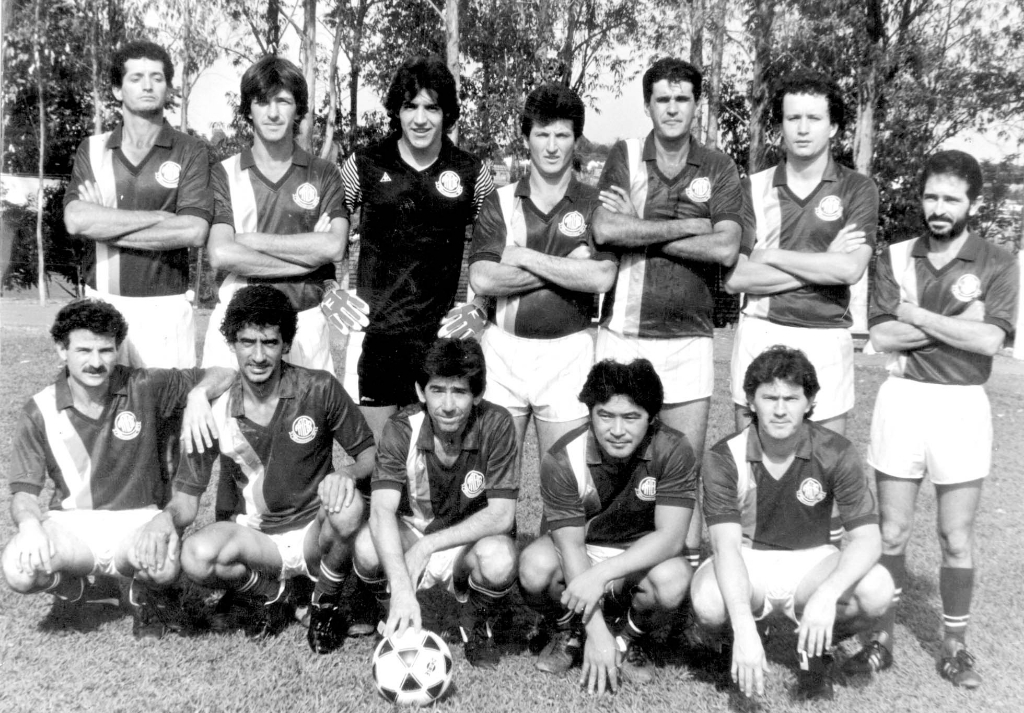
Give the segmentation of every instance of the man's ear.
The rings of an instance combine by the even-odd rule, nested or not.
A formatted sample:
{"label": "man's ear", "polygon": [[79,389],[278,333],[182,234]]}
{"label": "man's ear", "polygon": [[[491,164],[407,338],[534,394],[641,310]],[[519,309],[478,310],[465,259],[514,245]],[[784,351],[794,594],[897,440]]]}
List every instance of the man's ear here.
{"label": "man's ear", "polygon": [[426,400],[424,390],[418,382],[415,383],[415,388],[418,399],[420,402],[425,404]]}

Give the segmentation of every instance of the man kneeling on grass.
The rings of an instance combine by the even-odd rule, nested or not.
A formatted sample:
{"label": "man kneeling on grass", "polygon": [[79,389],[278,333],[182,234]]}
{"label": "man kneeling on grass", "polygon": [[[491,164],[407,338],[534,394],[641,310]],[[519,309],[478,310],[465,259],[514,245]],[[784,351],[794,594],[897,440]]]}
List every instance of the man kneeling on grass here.
{"label": "man kneeling on grass", "polygon": [[[692,570],[681,554],[695,503],[697,477],[695,456],[684,435],[663,425],[658,418],[663,402],[662,384],[649,360],[638,359],[627,365],[606,359],[592,367],[579,398],[590,412],[589,422],[563,436],[542,459],[540,474],[544,511],[541,536],[522,552],[519,575],[525,601],[543,616],[545,630],[536,634],[532,641],[550,640],[542,651],[536,667],[559,675],[582,661],[581,681],[591,692],[617,689],[620,675],[638,684],[653,678],[638,638],[667,622],[684,600]],[[622,613],[610,628],[606,621],[614,607]]]}
{"label": "man kneeling on grass", "polygon": [[[307,641],[314,652],[327,653],[342,645],[346,630],[338,599],[350,562],[352,541],[364,518],[364,502],[359,491],[367,486],[375,451],[371,431],[356,405],[331,373],[294,366],[283,361],[296,331],[297,314],[289,299],[274,287],[259,285],[241,288],[229,302],[221,329],[237,360],[239,371],[230,389],[212,405],[219,437],[216,449],[184,459],[174,484],[175,494],[167,510],[169,522],[180,528],[193,521],[219,451],[220,476],[216,507],[219,521],[202,528],[183,542],[181,558],[185,574],[200,584],[229,590],[251,604],[248,635],[261,639],[278,634],[293,615],[289,600],[291,579],[300,575],[315,579]],[[332,444],[336,441],[355,462],[334,471],[332,467]]]}
{"label": "man kneeling on grass", "polygon": [[[759,622],[773,613],[783,614],[797,623],[800,669],[797,694],[802,698],[832,698],[831,645],[869,626],[889,607],[894,586],[890,575],[880,564],[881,540],[875,503],[855,447],[845,438],[808,420],[819,388],[816,371],[802,351],[776,345],[757,355],[745,372],[744,389],[752,419],[752,425],[714,445],[703,461],[704,511],[714,555],[694,575],[691,594],[694,613],[699,623],[710,630],[731,626],[732,646],[723,646],[723,666],[729,666],[733,680],[746,696],[763,695],[767,666]],[[850,542],[842,551],[829,544],[832,503],[836,502]],[[731,661],[724,661],[731,647]]]}
{"label": "man kneeling on grass", "polygon": [[[230,382],[231,370],[134,369],[116,364],[117,353],[129,330],[122,313],[105,301],[84,298],[61,308],[50,331],[64,366],[54,382],[26,403],[17,426],[9,480],[12,493],[11,514],[18,532],[5,549],[1,561],[7,584],[18,593],[50,592],[56,596],[51,616],[61,625],[72,623],[86,596],[87,576],[118,577],[133,613],[134,637],[161,637],[172,620],[173,595],[167,590],[179,577],[178,530],[156,543],[147,527],[167,498],[159,446],[185,406],[186,438],[195,424],[201,429],[209,428],[209,397],[223,392]],[[46,513],[37,502],[48,477],[55,490]]]}

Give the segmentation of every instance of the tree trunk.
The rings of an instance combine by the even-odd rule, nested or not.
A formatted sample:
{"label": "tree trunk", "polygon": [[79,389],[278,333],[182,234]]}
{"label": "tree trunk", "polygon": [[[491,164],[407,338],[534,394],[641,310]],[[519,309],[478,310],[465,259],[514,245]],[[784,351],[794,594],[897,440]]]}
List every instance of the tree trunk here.
{"label": "tree trunk", "polygon": [[721,100],[722,70],[724,53],[727,0],[714,0],[711,10],[710,24],[711,28],[711,59],[707,74],[707,103],[708,109],[706,126],[705,145],[710,148],[717,148]]}
{"label": "tree trunk", "polygon": [[338,62],[343,35],[343,30],[339,22],[333,44],[329,73],[328,84],[329,97],[328,106],[328,113],[325,126],[325,133],[320,152],[320,158],[329,159],[334,152],[334,142],[335,124],[338,112]]}
{"label": "tree trunk", "polygon": [[754,52],[751,88],[751,108],[749,124],[750,139],[748,165],[748,173],[753,173],[761,169],[765,161],[767,150],[765,139],[765,128],[770,100],[768,88],[774,18],[774,0],[752,0],[751,16],[748,20],[748,27],[754,39]]}
{"label": "tree trunk", "polygon": [[296,140],[296,144],[307,151],[311,151],[313,119],[316,105],[315,98],[316,38],[316,0],[303,0],[304,16],[303,31],[301,41],[301,55],[303,72],[307,85],[309,110],[301,122]]}
{"label": "tree trunk", "polygon": [[43,59],[42,46],[44,29],[42,11],[44,0],[36,0],[35,11],[35,29],[33,47],[34,61],[36,69],[36,82],[37,86],[39,141],[38,148],[38,181],[36,199],[36,226],[38,285],[39,305],[46,305],[46,289],[45,250],[43,234],[45,160],[46,146],[46,115],[45,92],[42,63]]}
{"label": "tree trunk", "polygon": [[882,14],[881,0],[867,0],[864,5],[865,13],[865,33],[867,38],[858,78],[858,89],[856,123],[854,139],[854,157],[856,170],[866,176],[871,177],[875,137],[875,116],[879,98],[879,81],[880,69],[879,65],[884,50],[882,46],[884,30]]}
{"label": "tree trunk", "polygon": [[[707,11],[706,0],[689,0],[690,8],[691,40],[689,62],[703,71],[704,30]],[[699,139],[703,138],[702,130],[703,118],[699,103],[691,127],[691,135]]]}
{"label": "tree trunk", "polygon": [[362,42],[366,17],[370,0],[360,0],[356,14],[352,37],[352,46],[350,50],[350,62],[349,83],[350,95],[349,118],[349,128],[347,148],[350,153],[355,147],[355,140],[358,123],[358,91],[361,73],[362,57]]}
{"label": "tree trunk", "polygon": [[192,6],[189,0],[184,0],[184,34],[182,52],[181,93],[180,128],[181,133],[187,133],[188,118],[188,107],[190,91],[190,77],[189,73],[191,40]]}
{"label": "tree trunk", "polygon": [[[459,7],[459,0],[446,0],[445,7],[445,21],[446,55],[447,65],[454,78],[457,96],[461,93],[461,69],[459,57],[460,48]],[[452,128],[450,134],[451,140],[458,146],[459,140],[458,124]]]}
{"label": "tree trunk", "polygon": [[90,0],[91,15],[90,28],[90,43],[93,116],[93,133],[98,134],[102,132],[102,79],[100,69],[99,49],[100,35],[100,13],[97,5],[100,0]]}

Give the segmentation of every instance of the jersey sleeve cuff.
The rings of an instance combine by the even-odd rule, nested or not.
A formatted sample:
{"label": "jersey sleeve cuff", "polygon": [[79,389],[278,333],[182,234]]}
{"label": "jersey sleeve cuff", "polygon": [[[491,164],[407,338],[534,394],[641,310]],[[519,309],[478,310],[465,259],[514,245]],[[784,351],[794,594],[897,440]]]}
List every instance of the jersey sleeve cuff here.
{"label": "jersey sleeve cuff", "polygon": [[467,264],[471,265],[475,263],[484,261],[497,263],[501,263],[501,255],[496,253],[482,251],[477,253],[472,254],[468,257]]}
{"label": "jersey sleeve cuff", "polygon": [[378,479],[376,480],[372,480],[370,486],[371,492],[380,489],[388,489],[400,491],[404,486],[404,481],[396,481],[384,479]]}
{"label": "jersey sleeve cuff", "polygon": [[204,220],[208,223],[212,222],[213,216],[211,212],[200,208],[185,207],[177,211],[176,215],[181,216],[193,216],[198,217]]}
{"label": "jersey sleeve cuff", "polygon": [[998,317],[993,317],[985,316],[984,322],[1002,329],[1007,336],[1010,336],[1014,334],[1014,327],[1007,321]]}
{"label": "jersey sleeve cuff", "polygon": [[731,513],[727,514],[721,514],[709,516],[705,516],[705,520],[708,527],[721,524],[741,524],[741,518],[739,513]]}
{"label": "jersey sleeve cuff", "polygon": [[668,495],[664,496],[658,495],[655,501],[655,505],[664,505],[687,508],[695,508],[696,500],[694,496],[685,496]]}
{"label": "jersey sleeve cuff", "polygon": [[518,499],[519,489],[490,489],[486,491],[488,498],[509,499]]}
{"label": "jersey sleeve cuff", "polygon": [[205,491],[208,485],[202,485],[191,483],[183,483],[175,482],[171,488],[176,492],[180,492],[192,496],[201,496]]}
{"label": "jersey sleeve cuff", "polygon": [[586,519],[585,516],[577,516],[570,518],[548,521],[548,531],[552,531],[568,527],[584,527],[586,523]]}
{"label": "jersey sleeve cuff", "polygon": [[361,453],[374,445],[374,441],[372,435],[360,442],[349,450],[346,449],[346,452],[350,457],[355,458]]}
{"label": "jersey sleeve cuff", "polygon": [[891,321],[895,321],[897,319],[894,315],[888,314],[882,314],[869,319],[868,324],[869,328],[873,327],[880,324]]}
{"label": "jersey sleeve cuff", "polygon": [[848,522],[843,520],[843,526],[847,531],[851,531],[859,527],[870,525],[875,525],[876,527],[879,523],[879,516],[874,512],[854,518]]}
{"label": "jersey sleeve cuff", "polygon": [[725,212],[714,216],[711,218],[712,226],[720,222],[728,220],[736,223],[741,226],[743,225],[742,217],[739,213],[729,212]]}
{"label": "jersey sleeve cuff", "polygon": [[12,482],[9,487],[12,495],[19,493],[26,493],[37,497],[42,491],[42,486],[37,485],[25,482]]}

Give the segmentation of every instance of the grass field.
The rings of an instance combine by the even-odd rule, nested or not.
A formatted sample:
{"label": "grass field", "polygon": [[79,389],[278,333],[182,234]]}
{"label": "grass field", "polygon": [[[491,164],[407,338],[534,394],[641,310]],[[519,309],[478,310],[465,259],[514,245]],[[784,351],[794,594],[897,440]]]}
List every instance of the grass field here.
{"label": "grass field", "polygon": [[[76,628],[54,628],[47,622],[50,596],[18,597],[0,585],[0,711],[382,711],[389,708],[373,690],[368,663],[374,646],[369,639],[350,640],[335,654],[320,657],[308,651],[303,627],[294,624],[274,641],[256,645],[241,635],[169,636],[159,641],[136,642],[130,635],[131,619],[112,606],[90,605]],[[860,713],[877,711],[944,712],[1024,710],[1024,559],[1019,554],[1024,537],[1024,500],[1019,496],[1024,416],[1024,366],[1000,356],[989,389],[995,424],[994,470],[985,486],[978,532],[977,559],[980,564],[968,641],[978,660],[985,686],[971,694],[955,689],[936,675],[933,657],[940,639],[941,617],[938,589],[938,549],[934,532],[934,497],[930,486],[922,489],[917,529],[907,557],[911,578],[898,614],[896,667],[879,677],[840,688],[829,710]],[[438,708],[449,711],[699,711],[752,710],[779,711],[825,709],[827,704],[792,703],[794,637],[784,634],[773,638],[769,651],[771,669],[766,697],[756,704],[714,687],[696,664],[681,653],[669,650],[653,684],[642,688],[626,686],[617,695],[596,700],[579,691],[573,675],[560,680],[535,671],[529,654],[509,649],[498,672],[481,673],[469,667],[457,649],[453,688]],[[5,296],[2,302],[0,414],[0,462],[6,475],[18,413],[25,400],[53,379],[59,364],[47,334],[47,316]],[[871,409],[884,372],[882,357],[857,355],[857,405],[850,436],[865,450]],[[726,389],[732,331],[724,329],[716,339],[716,392],[708,443],[727,434],[732,424]],[[529,446],[519,511],[520,530],[530,539],[536,531],[540,515],[536,457]],[[0,545],[14,534],[8,514],[9,491],[0,487]],[[211,520],[211,503],[205,498],[202,520]]]}

